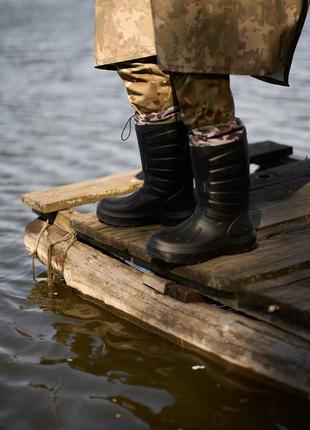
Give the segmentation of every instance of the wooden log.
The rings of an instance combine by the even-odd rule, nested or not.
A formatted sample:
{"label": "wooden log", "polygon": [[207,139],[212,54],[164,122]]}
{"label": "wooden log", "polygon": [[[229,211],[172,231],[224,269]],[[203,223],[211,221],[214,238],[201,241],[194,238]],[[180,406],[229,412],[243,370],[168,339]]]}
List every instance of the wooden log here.
{"label": "wooden log", "polygon": [[[147,287],[143,280],[143,274],[83,243],[76,240],[67,251],[68,242],[61,242],[53,247],[51,263],[54,270],[63,276],[67,284],[80,292],[128,315],[137,322],[142,323],[179,343],[195,348],[217,360],[221,360],[251,374],[267,378],[272,381],[285,385],[303,394],[310,393],[310,343],[266,324],[204,303],[182,303],[166,295],[159,294],[152,288]],[[37,256],[46,265],[49,245],[60,240],[67,232],[52,224],[38,241]],[[38,235],[42,228],[43,222],[38,219],[27,226],[25,234],[25,244],[29,252],[34,253]]]}

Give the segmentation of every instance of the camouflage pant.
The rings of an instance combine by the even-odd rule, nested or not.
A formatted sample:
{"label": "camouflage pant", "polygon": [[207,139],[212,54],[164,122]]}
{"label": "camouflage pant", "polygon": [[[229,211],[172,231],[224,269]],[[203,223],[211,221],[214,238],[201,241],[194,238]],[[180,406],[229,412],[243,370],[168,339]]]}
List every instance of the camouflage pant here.
{"label": "camouflage pant", "polygon": [[141,124],[167,123],[182,120],[190,128],[190,140],[192,145],[213,145],[232,142],[239,138],[245,130],[241,121],[235,117],[234,101],[230,88],[229,76],[220,76],[212,77],[202,74],[196,74],[176,73],[169,75],[160,70],[156,63],[127,62],[118,67],[118,72],[126,87],[130,104],[136,112],[135,119],[136,123]]}

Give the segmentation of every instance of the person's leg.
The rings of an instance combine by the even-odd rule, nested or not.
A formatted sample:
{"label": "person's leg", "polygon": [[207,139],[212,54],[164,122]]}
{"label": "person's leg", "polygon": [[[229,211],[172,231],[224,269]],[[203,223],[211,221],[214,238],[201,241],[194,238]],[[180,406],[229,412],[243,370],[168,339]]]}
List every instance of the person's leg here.
{"label": "person's leg", "polygon": [[231,143],[239,139],[245,132],[245,128],[240,120],[235,117],[235,109],[233,96],[230,87],[230,79],[229,75],[225,75],[217,77],[209,77],[204,74],[173,74],[173,82],[179,104],[181,109],[183,122],[190,128],[190,144],[200,146],[212,146]]}
{"label": "person's leg", "polygon": [[234,102],[230,88],[228,76],[210,77],[206,75],[188,74],[174,75],[175,88],[184,123],[190,128],[190,148],[197,198],[197,206],[194,214],[187,220],[172,229],[157,233],[150,238],[147,245],[148,252],[152,257],[178,264],[191,264],[199,262],[223,253],[243,252],[256,248],[256,234],[249,215],[249,162],[248,157],[246,131],[241,121],[235,117]]}
{"label": "person's leg", "polygon": [[123,82],[127,92],[129,102],[135,113],[134,119],[136,124],[141,125],[176,123],[181,120],[180,109],[176,100],[171,82],[170,76],[161,71],[156,63],[128,62],[118,66],[118,73]]}
{"label": "person's leg", "polygon": [[191,215],[195,207],[195,201],[193,191],[193,181],[188,144],[188,132],[180,117],[180,110],[175,101],[169,75],[162,72],[155,63],[139,63],[126,63],[119,67],[118,72],[124,83],[127,90],[129,101],[135,112],[134,120],[144,176],[144,183],[142,188],[129,196],[113,198],[105,198],[100,201],[97,208],[98,219],[102,222],[117,226],[128,226],[143,225],[153,223],[177,224]]}

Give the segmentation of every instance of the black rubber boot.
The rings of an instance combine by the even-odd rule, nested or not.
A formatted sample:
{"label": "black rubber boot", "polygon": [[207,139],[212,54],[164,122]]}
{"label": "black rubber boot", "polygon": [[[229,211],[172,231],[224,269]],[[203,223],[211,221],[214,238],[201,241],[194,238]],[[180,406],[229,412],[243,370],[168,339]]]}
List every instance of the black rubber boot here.
{"label": "black rubber boot", "polygon": [[193,178],[188,141],[188,131],[182,122],[161,125],[136,125],[136,130],[144,177],[144,185],[136,192],[128,196],[101,199],[97,207],[97,217],[101,222],[115,226],[137,226],[155,223],[162,223],[168,225],[176,225],[192,215],[196,205],[193,188]]}
{"label": "black rubber boot", "polygon": [[155,234],[150,237],[147,244],[147,253],[154,258],[162,260],[168,263],[181,264],[193,264],[204,261],[219,255],[247,252],[257,247],[256,232],[249,215],[249,193],[250,183],[247,141],[246,137],[233,143],[207,147],[191,146],[191,152],[197,196],[197,206],[193,215],[179,225]]}

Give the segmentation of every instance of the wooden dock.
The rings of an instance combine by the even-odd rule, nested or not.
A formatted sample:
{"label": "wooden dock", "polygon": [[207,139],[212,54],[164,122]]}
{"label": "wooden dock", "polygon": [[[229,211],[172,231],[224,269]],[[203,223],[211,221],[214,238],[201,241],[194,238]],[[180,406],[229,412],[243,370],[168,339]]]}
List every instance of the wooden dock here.
{"label": "wooden dock", "polygon": [[292,389],[301,394],[309,396],[310,392],[310,173],[310,160],[299,161],[292,159],[292,147],[268,142],[250,145],[250,160],[261,168],[251,176],[251,214],[258,231],[259,248],[247,254],[220,257],[195,265],[172,268],[165,265],[155,265],[146,253],[145,244],[150,234],[163,227],[159,225],[130,228],[116,228],[99,223],[94,213],[83,213],[73,208],[98,201],[102,196],[129,193],[141,186],[142,181],[136,177],[138,170],[90,181],[26,194],[21,199],[40,216],[26,227],[25,243],[28,250],[62,277],[69,286],[111,308],[130,320],[157,331],[185,347],[196,349],[212,358],[237,367],[252,376],[259,376]]}

